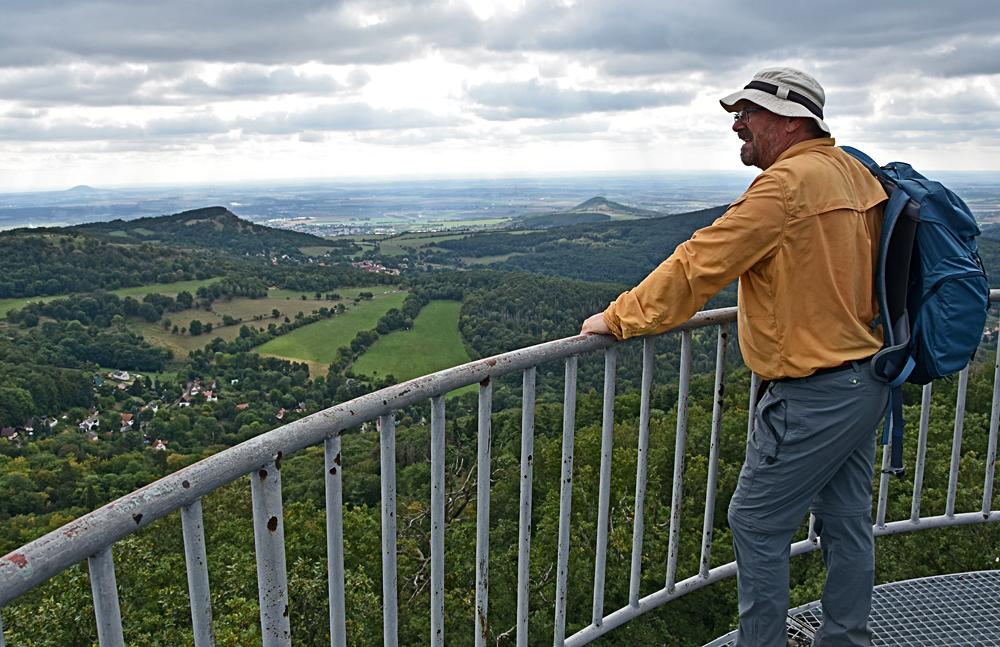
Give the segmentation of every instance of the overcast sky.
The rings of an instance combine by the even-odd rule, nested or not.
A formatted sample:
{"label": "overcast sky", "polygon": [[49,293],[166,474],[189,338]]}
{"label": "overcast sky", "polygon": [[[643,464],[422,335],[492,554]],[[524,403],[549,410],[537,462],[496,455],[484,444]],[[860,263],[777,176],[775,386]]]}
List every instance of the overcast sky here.
{"label": "overcast sky", "polygon": [[1000,171],[1000,4],[992,0],[942,0],[814,2],[754,0],[505,0],[0,0],[0,191],[139,184],[210,183],[268,179],[441,176],[527,176],[550,173],[739,169],[738,142],[717,99],[743,86],[758,67],[790,63],[814,74],[827,90],[827,121],[839,143],[858,145],[880,160],[904,159],[923,169]]}

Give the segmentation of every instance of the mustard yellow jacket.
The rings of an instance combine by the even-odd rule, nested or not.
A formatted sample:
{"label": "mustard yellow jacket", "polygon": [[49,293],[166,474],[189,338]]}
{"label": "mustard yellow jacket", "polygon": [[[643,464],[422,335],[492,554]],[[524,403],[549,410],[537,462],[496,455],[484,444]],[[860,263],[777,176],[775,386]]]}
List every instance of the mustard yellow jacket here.
{"label": "mustard yellow jacket", "polygon": [[604,311],[604,320],[618,339],[663,332],[685,322],[730,281],[738,278],[738,327],[740,347],[746,364],[764,379],[807,376],[815,370],[870,356],[881,348],[881,329],[871,329],[878,310],[873,285],[874,263],[886,193],[868,171],[836,146],[831,137],[800,142],[786,150],[713,224],[698,231],[633,289],[623,293]]}

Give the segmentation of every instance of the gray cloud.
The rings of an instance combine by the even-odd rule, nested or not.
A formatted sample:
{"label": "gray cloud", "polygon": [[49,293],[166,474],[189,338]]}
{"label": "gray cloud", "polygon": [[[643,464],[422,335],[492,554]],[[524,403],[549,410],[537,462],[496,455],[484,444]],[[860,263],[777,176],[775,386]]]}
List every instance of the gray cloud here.
{"label": "gray cloud", "polygon": [[[288,66],[266,67],[255,65],[241,65],[230,67],[209,82],[200,77],[201,66],[183,65],[126,66],[60,65],[51,67],[0,70],[0,97],[33,106],[52,105],[113,106],[132,105],[201,105],[208,101],[224,99],[242,99],[282,95],[329,96],[347,91],[346,87],[327,75],[307,75]],[[354,70],[349,80],[352,91],[361,87],[369,80],[363,70]]]}
{"label": "gray cloud", "polygon": [[247,133],[270,135],[280,135],[297,133],[301,131],[346,131],[401,130],[417,128],[431,128],[455,125],[454,120],[442,118],[425,111],[415,110],[380,110],[361,103],[350,103],[314,108],[306,111],[287,113],[268,113],[258,117],[235,121],[232,125]]}
{"label": "gray cloud", "polygon": [[159,3],[119,0],[7,0],[0,28],[0,66],[32,66],[83,58],[110,63],[188,61],[294,64],[312,61],[359,64],[401,61],[430,50],[494,51],[512,55],[524,51],[587,53],[608,74],[643,75],[695,70],[716,73],[734,68],[749,59],[788,58],[845,61],[869,51],[890,48],[897,53],[883,62],[893,67],[910,65],[916,55],[934,51],[934,44],[965,39],[970,42],[927,62],[938,75],[996,73],[1000,64],[994,35],[1000,32],[1000,9],[982,0],[939,2],[844,0],[819,10],[813,3],[760,0],[747,12],[745,4],[731,0],[712,0],[666,5],[660,0],[579,0],[569,7],[549,0],[529,2],[521,12],[501,12],[485,23],[460,3],[437,0],[233,0],[175,0]]}
{"label": "gray cloud", "polygon": [[475,86],[468,90],[468,95],[479,107],[475,108],[476,113],[487,119],[500,121],[524,118],[556,118],[587,113],[625,111],[685,103],[692,98],[691,94],[679,92],[668,93],[653,91],[618,91],[574,90],[562,89],[553,84],[543,84],[534,79],[526,82],[504,83],[491,83]]}
{"label": "gray cloud", "polygon": [[47,111],[42,109],[18,108],[14,108],[4,112],[0,117],[10,119],[37,119],[46,115]]}
{"label": "gray cloud", "polygon": [[108,67],[79,66],[74,69],[66,65],[48,68],[34,68],[0,71],[0,95],[6,99],[20,101],[33,106],[60,104],[99,106],[146,103],[148,98],[143,94],[143,86],[154,79],[155,75],[146,70],[126,66]]}
{"label": "gray cloud", "polygon": [[[197,77],[188,78],[172,88],[181,94],[198,98],[217,97],[240,98],[296,94],[307,95],[329,95],[344,89],[337,81],[328,77],[308,76],[287,66],[274,69],[264,68],[257,66],[241,66],[224,72],[217,79],[209,83]],[[355,75],[352,79],[352,86],[356,88],[364,85],[364,79]]]}
{"label": "gray cloud", "polygon": [[47,124],[37,120],[26,124],[14,119],[0,119],[0,140],[13,141],[69,141],[144,140],[152,144],[154,140],[208,137],[238,132],[248,136],[277,136],[300,135],[303,141],[316,141],[327,132],[370,131],[393,131],[452,127],[457,125],[454,119],[446,119],[420,110],[378,110],[360,102],[320,107],[296,112],[271,112],[252,118],[224,120],[209,112],[194,113],[177,117],[153,119],[143,125],[128,124],[124,125],[81,123],[63,121]]}
{"label": "gray cloud", "polygon": [[[445,3],[314,0],[218,0],[208,3],[197,0],[174,0],[165,3],[135,2],[131,0],[40,0],[36,2],[5,3],[4,20],[0,27],[0,65],[25,66],[83,58],[105,61],[190,61],[288,63],[319,61],[331,63],[376,63],[403,60],[431,46],[459,47],[472,45],[478,22],[468,10]],[[363,27],[361,16],[377,16],[380,21]]]}

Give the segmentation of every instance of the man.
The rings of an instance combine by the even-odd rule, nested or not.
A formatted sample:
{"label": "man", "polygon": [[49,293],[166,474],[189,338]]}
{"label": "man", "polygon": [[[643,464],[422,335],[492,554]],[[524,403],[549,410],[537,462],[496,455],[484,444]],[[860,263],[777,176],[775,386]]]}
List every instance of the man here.
{"label": "man", "polygon": [[729,510],[738,571],[739,647],[769,647],[786,645],[789,543],[808,511],[814,512],[828,574],[822,598],[824,620],[813,645],[870,645],[869,616],[874,567],[871,509],[871,486],[876,428],[885,410],[889,388],[871,374],[868,359],[882,347],[872,275],[886,193],[868,171],[836,146],[822,115],[826,95],[817,81],[801,71],[785,67],[760,70],[745,88],[720,100],[736,118],[732,128],[742,142],[740,160],[763,171],[715,223],[697,232],[639,284],[583,323],[581,333],[612,334],[619,339],[663,332],[689,319],[711,296],[739,277],[738,337],[745,363],[765,381],[755,409],[755,426]]}

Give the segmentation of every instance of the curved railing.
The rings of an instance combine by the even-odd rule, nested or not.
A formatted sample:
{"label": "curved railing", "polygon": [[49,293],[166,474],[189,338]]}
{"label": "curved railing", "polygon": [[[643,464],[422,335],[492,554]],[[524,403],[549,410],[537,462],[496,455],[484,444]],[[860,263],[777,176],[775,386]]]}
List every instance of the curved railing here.
{"label": "curved railing", "polygon": [[[288,580],[286,573],[280,467],[282,458],[311,445],[324,444],[330,633],[333,647],[346,645],[344,589],[344,540],[340,446],[343,431],[377,419],[380,433],[384,644],[397,645],[397,610],[395,444],[395,411],[429,400],[431,413],[431,552],[430,645],[444,645],[444,448],[445,394],[469,385],[479,384],[478,426],[475,645],[486,645],[488,622],[492,381],[519,370],[523,375],[516,639],[519,646],[527,644],[536,366],[545,361],[565,361],[560,507],[553,644],[580,646],[667,602],[735,574],[735,563],[710,567],[727,351],[735,307],[701,312],[679,328],[681,344],[676,431],[665,584],[660,590],[639,597],[644,534],[651,392],[654,358],[652,337],[643,341],[633,536],[628,604],[609,613],[604,609],[605,571],[607,558],[617,343],[607,336],[578,336],[536,345],[428,375],[354,399],[270,431],[174,473],[86,515],[0,558],[0,607],[85,558],[89,566],[99,642],[102,647],[125,645],[111,548],[115,542],[173,512],[180,510],[195,646],[214,645],[201,497],[243,476],[250,475],[262,639],[264,647],[291,645]],[[578,356],[604,349],[605,355],[600,479],[591,624],[566,637],[568,575]],[[692,330],[717,327],[716,375],[699,571],[682,578],[677,573],[687,431],[687,404],[692,362]],[[999,521],[1000,511],[991,508],[1000,404],[1000,364],[996,363],[981,509],[957,512],[955,507],[969,367],[959,377],[946,509],[943,515],[922,517],[920,505],[932,385],[923,388],[910,518],[886,521],[890,477],[884,473],[880,480],[874,534],[881,536],[939,527]],[[810,552],[819,546],[811,529],[808,538],[792,545],[791,554]],[[751,379],[750,395],[756,392],[757,380]],[[1000,301],[1000,291],[992,292],[991,301]]]}

